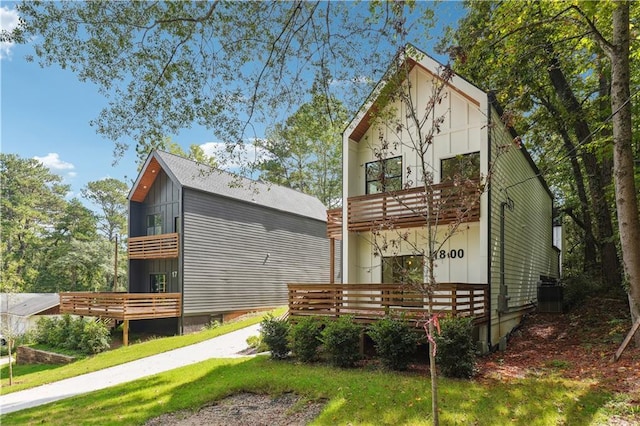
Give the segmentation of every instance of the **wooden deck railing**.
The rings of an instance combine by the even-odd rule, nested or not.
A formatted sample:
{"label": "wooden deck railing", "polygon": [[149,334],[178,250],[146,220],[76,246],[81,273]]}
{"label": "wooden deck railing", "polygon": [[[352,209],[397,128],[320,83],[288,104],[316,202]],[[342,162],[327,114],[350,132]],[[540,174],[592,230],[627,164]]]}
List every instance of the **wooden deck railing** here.
{"label": "wooden deck railing", "polygon": [[129,237],[128,244],[128,251],[129,259],[158,259],[177,258],[179,255],[179,233],[164,234],[139,237]]}
{"label": "wooden deck railing", "polygon": [[337,240],[342,240],[342,207],[338,208],[327,210],[327,238],[333,238]]}
{"label": "wooden deck railing", "polygon": [[60,294],[60,312],[84,316],[90,316],[120,320],[132,320],[177,317],[181,317],[181,293],[109,293],[79,292],[68,292]]}
{"label": "wooden deck railing", "polygon": [[438,184],[434,185],[432,194],[427,194],[422,187],[411,188],[387,193],[372,194],[352,197],[348,197],[348,231],[368,231],[375,227],[386,227],[405,228],[425,225],[427,220],[434,224],[446,224],[454,222],[471,222],[479,220],[480,214],[480,194],[477,181],[471,181],[466,184],[456,185],[449,183]]}
{"label": "wooden deck railing", "polygon": [[396,284],[299,284],[288,284],[288,297],[289,317],[295,320],[296,317],[311,316],[337,317],[351,314],[358,323],[370,323],[388,314],[404,314],[408,320],[423,320],[429,311],[436,313],[450,314],[456,316],[473,317],[475,323],[483,323],[489,319],[488,305],[488,284],[441,283],[437,286],[430,298],[407,286]]}

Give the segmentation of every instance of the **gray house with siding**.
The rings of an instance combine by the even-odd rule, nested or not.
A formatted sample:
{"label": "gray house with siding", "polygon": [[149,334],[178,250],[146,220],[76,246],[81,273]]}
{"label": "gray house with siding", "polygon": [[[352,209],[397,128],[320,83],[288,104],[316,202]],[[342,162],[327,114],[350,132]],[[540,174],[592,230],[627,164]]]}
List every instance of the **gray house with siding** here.
{"label": "gray house with siding", "polygon": [[182,317],[152,321],[153,325],[184,332],[197,330],[212,320],[223,320],[239,313],[287,304],[287,282],[325,282],[329,280],[330,242],[327,235],[325,206],[316,198],[291,189],[247,179],[163,151],[154,151],[148,157],[129,195],[129,292],[134,293],[182,293]]}

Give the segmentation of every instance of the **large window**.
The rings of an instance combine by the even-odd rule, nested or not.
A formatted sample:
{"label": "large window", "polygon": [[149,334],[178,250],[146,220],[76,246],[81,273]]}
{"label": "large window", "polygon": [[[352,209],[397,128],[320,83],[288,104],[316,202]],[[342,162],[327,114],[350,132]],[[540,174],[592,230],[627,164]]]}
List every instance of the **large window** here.
{"label": "large window", "polygon": [[162,214],[152,214],[147,216],[147,235],[159,235],[163,233],[162,228]]}
{"label": "large window", "polygon": [[166,293],[166,274],[150,274],[150,285],[152,293]]}
{"label": "large window", "polygon": [[385,192],[396,191],[402,189],[402,157],[398,156],[392,158],[366,163],[365,167],[366,171],[366,194],[373,194]]}
{"label": "large window", "polygon": [[424,277],[423,256],[415,255],[407,255],[403,256],[382,257],[382,279],[383,283],[394,284],[403,284],[424,283]]}
{"label": "large window", "polygon": [[480,152],[475,152],[441,160],[441,182],[453,181],[455,180],[478,179],[480,176]]}

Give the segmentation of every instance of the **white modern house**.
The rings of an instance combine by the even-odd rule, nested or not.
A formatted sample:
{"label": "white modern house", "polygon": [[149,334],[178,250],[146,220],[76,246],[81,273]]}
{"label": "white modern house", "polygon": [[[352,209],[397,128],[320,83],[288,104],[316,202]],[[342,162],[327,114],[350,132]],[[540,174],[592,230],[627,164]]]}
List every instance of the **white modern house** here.
{"label": "white modern house", "polygon": [[[444,66],[411,45],[406,47],[343,133],[343,203],[341,211],[331,211],[328,223],[331,237],[342,240],[342,285],[324,288],[336,290],[326,315],[349,313],[364,322],[395,309],[417,312],[430,305],[433,311],[475,317],[479,345],[485,350],[505,342],[505,337],[521,319],[522,315],[536,306],[538,283],[552,281],[559,276],[559,250],[553,246],[552,219],[553,196],[517,135],[501,118],[502,111],[491,95],[455,74],[443,78]],[[430,295],[418,294],[404,282],[409,275],[428,282],[428,263],[425,259],[435,248],[433,273],[438,284]],[[311,297],[308,288],[289,298],[292,315],[319,314],[312,303],[301,302]],[[415,140],[429,132],[434,123],[438,128],[423,153],[417,152]],[[412,114],[424,125],[418,133]],[[427,168],[429,180],[425,185],[423,167]],[[439,95],[432,109],[430,102],[437,91]],[[402,90],[402,96],[393,95],[394,90]],[[290,293],[300,287],[290,285]]]}

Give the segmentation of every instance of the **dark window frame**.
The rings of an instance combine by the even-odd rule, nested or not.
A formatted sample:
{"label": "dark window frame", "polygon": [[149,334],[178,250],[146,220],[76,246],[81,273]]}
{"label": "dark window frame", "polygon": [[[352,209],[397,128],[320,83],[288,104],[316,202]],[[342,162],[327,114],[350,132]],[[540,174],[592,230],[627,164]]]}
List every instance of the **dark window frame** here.
{"label": "dark window frame", "polygon": [[[164,219],[162,213],[154,213],[146,215],[146,230],[147,236],[154,235],[159,235],[163,233]],[[153,223],[149,220],[153,217]],[[152,233],[148,232],[153,229]]]}
{"label": "dark window frame", "polygon": [[[167,273],[151,273],[150,276],[150,293],[167,293]],[[164,277],[160,281],[156,279],[160,277]]]}
{"label": "dark window frame", "polygon": [[[440,161],[440,182],[444,183],[453,180],[457,172],[463,179],[480,179],[480,151],[476,151],[447,158],[442,158]],[[475,169],[477,166],[477,170],[473,170],[469,173],[465,173],[464,170],[460,170],[460,166],[466,163],[472,165]],[[444,167],[447,162],[457,163],[454,172],[452,176],[451,173],[444,173],[450,171],[444,169],[451,169],[451,167]],[[472,156],[477,158],[474,163]]]}
{"label": "dark window frame", "polygon": [[[367,195],[372,194],[396,191],[402,189],[403,181],[402,177],[403,173],[403,156],[396,156],[380,160],[377,160],[365,163],[365,192]],[[370,168],[372,168],[376,165],[379,165],[380,170],[374,179],[370,179]],[[375,183],[378,182],[381,189],[379,192],[371,192],[371,184]],[[388,174],[386,170],[394,170],[393,164],[400,165],[397,174]],[[386,165],[391,163],[391,166]],[[394,182],[398,182],[395,185]]]}

